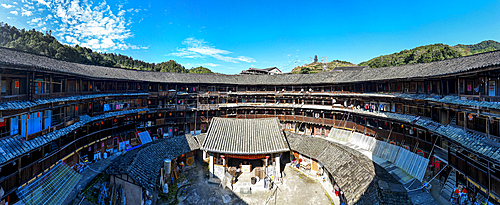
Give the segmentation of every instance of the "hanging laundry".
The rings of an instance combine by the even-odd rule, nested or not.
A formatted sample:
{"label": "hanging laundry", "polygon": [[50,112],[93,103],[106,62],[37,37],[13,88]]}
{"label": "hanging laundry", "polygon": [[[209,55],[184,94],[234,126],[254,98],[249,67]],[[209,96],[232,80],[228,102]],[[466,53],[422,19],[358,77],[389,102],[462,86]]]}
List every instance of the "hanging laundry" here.
{"label": "hanging laundry", "polygon": [[479,88],[480,86],[479,85],[475,88],[474,89],[475,92],[479,92]]}

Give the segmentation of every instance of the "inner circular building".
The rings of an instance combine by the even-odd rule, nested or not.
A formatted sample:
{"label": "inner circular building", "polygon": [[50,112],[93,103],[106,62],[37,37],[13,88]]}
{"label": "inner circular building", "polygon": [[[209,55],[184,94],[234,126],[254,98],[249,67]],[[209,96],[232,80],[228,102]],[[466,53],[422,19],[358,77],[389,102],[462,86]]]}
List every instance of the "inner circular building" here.
{"label": "inner circular building", "polygon": [[236,75],[163,73],[77,64],[0,47],[0,204],[78,204],[86,200],[100,203],[123,204],[376,204],[443,204],[458,196],[472,196],[492,204],[500,204],[500,86],[500,50],[429,63],[378,68],[361,67],[337,68],[331,72],[318,74],[255,74],[263,70],[254,69],[251,73]]}

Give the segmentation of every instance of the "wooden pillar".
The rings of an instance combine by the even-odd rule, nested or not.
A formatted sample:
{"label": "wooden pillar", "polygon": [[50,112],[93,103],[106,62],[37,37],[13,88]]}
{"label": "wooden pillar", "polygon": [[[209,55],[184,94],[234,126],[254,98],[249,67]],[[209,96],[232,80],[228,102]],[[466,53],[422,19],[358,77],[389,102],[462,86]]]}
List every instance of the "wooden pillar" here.
{"label": "wooden pillar", "polygon": [[64,84],[64,88],[61,89],[62,92],[68,92],[68,79],[66,76],[64,79],[63,86]]}
{"label": "wooden pillar", "polygon": [[430,109],[431,121],[433,117],[433,108],[434,107],[430,106]]}
{"label": "wooden pillar", "polygon": [[[1,99],[1,85],[2,73],[4,72],[0,73],[0,99]],[[1,101],[1,100],[0,100],[0,101]]]}
{"label": "wooden pillar", "polygon": [[443,81],[444,80],[440,79],[440,85],[439,94],[442,95],[443,95],[444,89],[443,85],[444,87]]}
{"label": "wooden pillar", "polygon": [[451,120],[450,117],[450,110],[449,109],[445,110],[447,111],[447,118],[446,123],[449,124]]}
{"label": "wooden pillar", "polygon": [[447,79],[446,81],[446,93],[448,96],[449,92],[449,84]]}
{"label": "wooden pillar", "polygon": [[19,184],[22,184],[21,164],[21,158],[22,157],[18,158],[17,162],[18,168],[18,180]]}
{"label": "wooden pillar", "polygon": [[464,111],[464,122],[463,127],[464,125],[464,131],[466,131],[467,127],[467,121],[468,121],[467,117],[467,113],[468,112]]}
{"label": "wooden pillar", "polygon": [[486,132],[488,139],[490,136],[490,129],[489,131],[490,127],[490,117],[487,117],[486,120]]}
{"label": "wooden pillar", "polygon": [[[31,78],[30,76],[30,72],[27,72],[26,79],[26,95],[28,100],[32,100],[31,98],[31,94],[32,88],[30,86],[30,82]],[[21,94],[21,89],[19,89],[19,94]]]}

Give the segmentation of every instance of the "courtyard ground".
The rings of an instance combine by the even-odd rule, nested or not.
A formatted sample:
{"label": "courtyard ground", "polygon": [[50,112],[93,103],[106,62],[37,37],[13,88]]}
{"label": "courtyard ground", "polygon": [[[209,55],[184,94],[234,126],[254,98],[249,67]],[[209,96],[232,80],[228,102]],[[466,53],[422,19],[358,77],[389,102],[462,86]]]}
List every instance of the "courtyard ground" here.
{"label": "courtyard ground", "polygon": [[252,194],[246,194],[236,193],[227,188],[225,189],[218,185],[208,183],[206,175],[207,171],[205,166],[198,161],[196,167],[186,171],[182,174],[186,177],[186,181],[189,185],[179,187],[178,200],[176,203],[173,199],[168,199],[160,196],[157,202],[159,205],[177,203],[182,205],[197,204],[260,204],[283,204],[289,205],[318,204],[332,204],[330,200],[326,195],[324,189],[315,181],[309,178],[301,173],[286,166],[284,171],[286,176],[283,179],[283,183],[277,183],[278,189],[276,195],[272,195],[274,190],[252,190]]}

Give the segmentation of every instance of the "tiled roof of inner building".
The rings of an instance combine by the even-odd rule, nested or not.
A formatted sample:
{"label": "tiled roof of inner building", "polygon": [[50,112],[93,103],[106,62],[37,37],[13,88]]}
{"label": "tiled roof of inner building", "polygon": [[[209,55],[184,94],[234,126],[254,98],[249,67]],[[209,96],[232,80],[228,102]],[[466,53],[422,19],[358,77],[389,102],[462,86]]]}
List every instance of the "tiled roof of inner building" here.
{"label": "tiled roof of inner building", "polygon": [[281,152],[290,150],[285,140],[278,118],[246,119],[235,119],[214,117],[212,120],[205,139],[201,149],[204,150],[213,152],[233,154],[260,154]]}
{"label": "tiled roof of inner building", "polygon": [[397,79],[438,76],[468,71],[481,68],[500,65],[500,51],[495,51],[463,57],[428,63],[379,68],[367,68],[357,71],[351,71],[309,74],[258,75],[229,75],[207,74],[188,74],[174,73],[152,72],[87,65],[67,62],[29,53],[21,52],[5,48],[0,48],[0,65],[18,67],[37,70],[47,70],[64,73],[98,78],[131,80],[155,82],[182,83],[201,83],[253,85],[261,84],[266,85],[270,85],[274,84],[279,85],[339,83]]}
{"label": "tiled roof of inner building", "polygon": [[107,174],[127,174],[137,183],[142,187],[151,191],[159,189],[159,182],[160,170],[163,166],[163,161],[166,159],[173,159],[181,155],[199,148],[199,145],[190,133],[186,135],[183,135],[165,139],[159,139],[147,144],[140,148],[130,151],[119,157],[115,161],[106,171]]}
{"label": "tiled roof of inner building", "polygon": [[[375,178],[375,174],[373,162],[365,156],[357,154],[356,151],[348,147],[330,142],[320,138],[305,136],[289,132],[285,132],[291,149],[307,156],[318,160],[334,178],[336,182],[344,193],[345,196],[349,203],[355,204],[363,195],[377,196],[376,190],[368,188]],[[370,197],[371,204],[376,204],[381,200],[376,197]]]}

